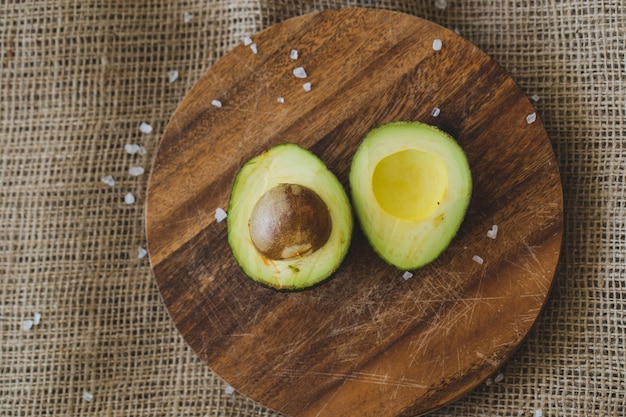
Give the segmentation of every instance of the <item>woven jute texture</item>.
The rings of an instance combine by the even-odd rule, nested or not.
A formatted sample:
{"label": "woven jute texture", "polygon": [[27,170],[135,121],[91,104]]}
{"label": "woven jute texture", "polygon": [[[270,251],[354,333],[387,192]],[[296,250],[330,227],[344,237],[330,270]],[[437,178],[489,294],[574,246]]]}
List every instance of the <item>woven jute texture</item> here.
{"label": "woven jute texture", "polygon": [[[3,0],[0,13],[0,416],[278,416],[243,396],[233,392],[197,358],[178,333],[163,306],[146,257],[143,209],[150,165],[161,134],[177,104],[202,73],[248,35],[288,18],[327,8],[364,6],[391,9],[425,18],[457,31],[495,59],[534,101],[550,136],[562,171],[565,200],[565,236],[560,265],[551,296],[534,329],[492,383],[483,384],[462,399],[432,414],[436,416],[625,416],[626,368],[626,55],[626,11],[622,0],[562,1],[391,0],[381,1],[211,0],[177,1]],[[145,168],[144,175],[129,175],[130,166]],[[138,126],[147,122],[154,130],[144,134]],[[136,199],[132,205],[124,201],[129,193]],[[101,180],[112,175],[114,187]]]}

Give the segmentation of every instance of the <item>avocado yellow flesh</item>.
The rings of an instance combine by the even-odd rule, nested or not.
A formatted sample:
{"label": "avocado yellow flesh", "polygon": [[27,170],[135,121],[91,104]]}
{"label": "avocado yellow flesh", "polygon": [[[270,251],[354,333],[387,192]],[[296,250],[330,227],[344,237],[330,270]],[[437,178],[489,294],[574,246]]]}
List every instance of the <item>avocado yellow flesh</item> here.
{"label": "avocado yellow flesh", "polygon": [[404,270],[416,269],[433,261],[445,250],[457,232],[464,218],[471,196],[472,184],[470,168],[464,151],[452,137],[436,128],[420,122],[392,122],[373,129],[363,140],[353,158],[349,177],[353,206],[362,228],[375,251],[388,263]]}
{"label": "avocado yellow flesh", "polygon": [[[274,147],[251,159],[242,167],[235,179],[230,198],[227,221],[228,239],[234,257],[245,274],[258,283],[279,290],[301,290],[314,286],[331,276],[341,264],[349,248],[353,224],[352,214],[348,198],[341,184],[334,175],[317,156],[295,144],[285,143]],[[264,254],[255,246],[251,237],[250,226],[255,206],[268,191],[283,188],[285,184],[302,186],[316,194],[327,207],[331,225],[329,235],[321,247],[306,251],[300,256],[290,256],[285,259],[272,259],[268,252]],[[280,223],[281,219],[268,219]]]}
{"label": "avocado yellow flesh", "polygon": [[411,221],[418,221],[423,219],[435,210],[443,198],[447,187],[447,172],[445,164],[436,154],[413,149],[407,149],[392,154],[383,158],[375,167],[372,176],[372,189],[377,202],[384,210],[392,216]]}

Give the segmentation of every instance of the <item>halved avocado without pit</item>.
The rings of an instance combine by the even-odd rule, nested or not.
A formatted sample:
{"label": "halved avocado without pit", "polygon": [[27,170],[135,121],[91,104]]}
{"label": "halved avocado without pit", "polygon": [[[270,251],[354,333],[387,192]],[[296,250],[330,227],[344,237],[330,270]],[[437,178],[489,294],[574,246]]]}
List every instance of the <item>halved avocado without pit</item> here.
{"label": "halved avocado without pit", "polygon": [[228,240],[234,257],[245,274],[259,284],[282,291],[295,291],[310,288],[326,280],[338,269],[349,249],[353,225],[351,206],[344,188],[335,176],[315,154],[295,144],[285,143],[273,147],[248,161],[237,174],[231,192],[227,217]]}
{"label": "halved avocado without pit", "polygon": [[372,129],[365,137],[353,157],[349,177],[353,207],[364,233],[379,256],[388,263],[402,270],[413,270],[431,263],[446,249],[456,234],[465,216],[472,192],[472,179],[469,164],[463,149],[451,136],[437,128],[421,122],[391,122]]}

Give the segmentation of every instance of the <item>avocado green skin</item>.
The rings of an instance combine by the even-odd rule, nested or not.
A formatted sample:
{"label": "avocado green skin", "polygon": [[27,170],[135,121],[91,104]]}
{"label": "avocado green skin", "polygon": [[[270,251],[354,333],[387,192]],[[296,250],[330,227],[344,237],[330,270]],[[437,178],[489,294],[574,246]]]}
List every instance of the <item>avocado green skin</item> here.
{"label": "avocado green skin", "polygon": [[[246,276],[261,286],[280,292],[297,292],[314,288],[328,281],[337,271],[346,255],[350,246],[353,226],[353,215],[347,194],[335,176],[314,153],[293,143],[283,143],[274,146],[249,160],[241,167],[234,180],[229,201],[227,223],[228,239],[235,261]],[[251,209],[261,195],[275,184],[282,183],[296,183],[311,188],[323,198],[330,211],[333,222],[333,230],[327,243],[318,250],[297,260],[269,261],[275,267],[270,267],[267,263],[258,261],[264,258],[253,246],[249,238],[248,230],[249,210],[242,216],[234,217],[230,213],[241,213],[241,199],[250,200],[245,209]],[[314,256],[319,256],[325,254],[325,259],[330,259],[330,264],[326,263],[321,274],[315,277],[316,271],[307,271],[307,261],[312,262]],[[269,271],[273,268],[281,270],[284,277],[285,271],[306,276],[301,283],[296,279],[274,279]],[[289,172],[277,173],[281,180],[272,177],[272,171],[287,170],[283,167],[295,161],[303,162],[297,166],[292,179]],[[251,175],[260,178],[265,175],[262,182],[264,189],[259,185],[248,191],[250,184],[246,184]],[[271,158],[276,158],[275,170],[260,167],[268,164]],[[326,190],[320,189],[319,182],[321,177],[329,183]],[[336,198],[329,198],[330,189],[337,194]],[[240,247],[249,243],[249,247],[243,253]],[[247,191],[256,196],[251,198]],[[265,273],[258,273],[261,268]],[[245,225],[238,224],[245,221]]]}
{"label": "avocado green skin", "polygon": [[[473,183],[468,161],[464,151],[452,136],[438,128],[419,121],[395,121],[380,125],[370,130],[360,144],[352,159],[349,177],[351,198],[354,211],[362,230],[374,252],[386,263],[401,270],[413,270],[421,268],[436,260],[449,246],[453,239],[457,234],[467,213],[472,192]],[[377,141],[379,146],[383,146],[379,136],[389,129],[415,129],[417,133],[421,132],[438,137],[443,145],[452,149],[456,162],[462,175],[458,200],[454,205],[454,221],[448,222],[444,233],[441,238],[433,231],[428,231],[432,239],[439,239],[436,243],[424,238],[423,243],[432,247],[437,246],[434,250],[430,249],[428,254],[411,257],[406,257],[403,261],[398,261],[398,256],[391,257],[377,238],[376,233],[372,231],[372,218],[378,222],[391,221],[392,216],[387,213],[375,203],[371,203],[369,209],[363,206],[363,196],[374,191],[361,190],[366,188],[360,184],[371,184],[371,176],[373,169],[369,170],[359,169],[358,164],[364,164],[363,155],[367,153],[373,141]],[[393,140],[389,139],[384,145],[389,148],[389,152],[385,153],[379,160],[395,151]],[[400,221],[403,227],[410,231],[411,226],[410,222]],[[397,247],[405,242],[400,239],[394,243]],[[398,150],[413,149],[409,147]],[[376,211],[376,215],[372,215],[372,211]]]}

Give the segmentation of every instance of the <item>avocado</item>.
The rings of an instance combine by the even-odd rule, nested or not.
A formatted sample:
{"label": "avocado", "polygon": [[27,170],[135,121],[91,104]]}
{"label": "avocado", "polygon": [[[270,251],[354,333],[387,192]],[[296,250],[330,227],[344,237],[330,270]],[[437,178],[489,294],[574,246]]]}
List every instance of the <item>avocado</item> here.
{"label": "avocado", "polygon": [[463,149],[450,135],[433,126],[424,123],[396,121],[384,124],[369,131],[354,154],[350,169],[349,180],[353,207],[362,229],[373,248],[384,261],[402,270],[417,269],[435,260],[447,247],[456,234],[465,216],[472,192],[472,179],[469,164]]}
{"label": "avocado", "polygon": [[295,291],[307,289],[324,281],[336,271],[347,254],[351,239],[353,224],[352,212],[348,197],[342,185],[335,176],[315,154],[293,143],[285,143],[275,146],[254,157],[244,164],[236,175],[230,196],[227,221],[228,241],[235,259],[244,273],[257,283],[280,291]]}

